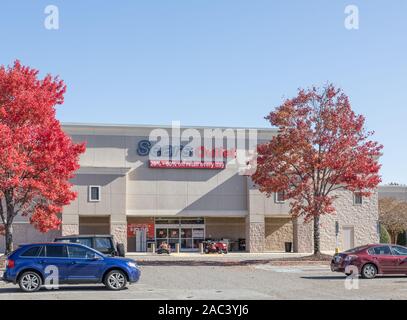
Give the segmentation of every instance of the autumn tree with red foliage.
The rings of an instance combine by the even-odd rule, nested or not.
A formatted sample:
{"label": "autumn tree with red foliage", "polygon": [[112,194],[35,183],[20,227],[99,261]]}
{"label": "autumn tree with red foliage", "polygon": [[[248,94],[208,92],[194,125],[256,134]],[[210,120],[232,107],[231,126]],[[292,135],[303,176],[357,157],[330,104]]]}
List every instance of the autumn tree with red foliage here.
{"label": "autumn tree with red foliage", "polygon": [[313,220],[314,254],[320,254],[320,216],[336,212],[333,203],[337,195],[335,191],[341,189],[360,192],[364,196],[369,197],[381,180],[379,174],[380,166],[378,162],[382,146],[369,139],[373,132],[366,132],[364,128],[365,118],[361,115],[357,115],[353,112],[348,98],[341,89],[337,89],[332,84],[322,88],[314,88],[306,90],[300,89],[296,97],[287,100],[266,117],[272,125],[278,128],[278,134],[269,142],[258,146],[257,168],[252,178],[262,191],[269,196],[274,192],[284,192],[285,199],[290,200],[291,215],[295,218],[303,215],[305,222]]}
{"label": "autumn tree with red foliage", "polygon": [[5,235],[6,253],[12,251],[12,227],[14,219],[18,215],[27,216],[34,227],[43,232],[58,228],[61,222],[60,215],[63,206],[67,205],[76,198],[76,193],[72,191],[69,179],[73,177],[73,172],[79,168],[79,155],[84,152],[85,148],[84,144],[75,144],[62,130],[59,122],[55,117],[55,106],[63,103],[66,87],[63,81],[48,75],[42,79],[38,79],[38,71],[22,65],[17,60],[12,67],[0,67],[0,223],[1,232]]}

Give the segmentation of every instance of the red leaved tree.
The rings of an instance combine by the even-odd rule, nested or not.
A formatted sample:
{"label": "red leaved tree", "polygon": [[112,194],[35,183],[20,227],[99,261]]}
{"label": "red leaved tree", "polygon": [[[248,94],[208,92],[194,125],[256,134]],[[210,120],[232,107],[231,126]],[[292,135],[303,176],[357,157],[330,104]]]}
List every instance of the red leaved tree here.
{"label": "red leaved tree", "polygon": [[75,192],[70,190],[71,186],[69,179],[73,177],[73,172],[79,168],[78,162],[79,156],[85,149],[84,144],[74,144],[70,138],[62,131],[59,121],[55,119],[55,105],[63,103],[63,98],[66,88],[63,81],[48,75],[43,79],[38,79],[38,71],[21,65],[17,60],[12,67],[0,67],[0,223],[1,232],[5,235],[6,249],[6,254],[12,250],[12,226],[14,219],[17,215],[27,216],[32,224],[42,233],[59,227],[62,207],[70,203],[76,196]]}
{"label": "red leaved tree", "polygon": [[379,174],[380,165],[377,160],[383,147],[370,139],[372,132],[366,132],[364,128],[365,118],[361,115],[356,115],[352,110],[348,98],[341,89],[337,89],[332,84],[322,88],[314,88],[306,90],[300,90],[295,98],[289,99],[266,117],[272,125],[278,128],[278,134],[269,142],[258,146],[257,170],[253,176],[253,181],[259,185],[260,191],[265,193],[269,196],[274,192],[284,192],[286,200],[290,200],[291,212],[293,217],[303,216],[306,222],[313,220],[314,254],[320,254],[320,215],[335,213],[333,202],[336,197],[335,190],[342,189],[359,192],[364,196],[369,196],[381,180]]}

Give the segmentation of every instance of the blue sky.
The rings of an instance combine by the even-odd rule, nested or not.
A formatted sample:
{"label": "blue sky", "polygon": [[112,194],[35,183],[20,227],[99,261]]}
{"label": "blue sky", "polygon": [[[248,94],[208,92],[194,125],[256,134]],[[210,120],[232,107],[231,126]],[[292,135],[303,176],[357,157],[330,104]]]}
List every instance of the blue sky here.
{"label": "blue sky", "polygon": [[[0,31],[1,37],[0,64],[10,64],[17,59],[46,73],[58,74],[68,85],[65,104],[58,109],[58,118],[64,122],[168,124],[173,120],[180,120],[183,125],[243,126],[267,127],[268,123],[262,118],[285,98],[294,95],[297,88],[323,84],[328,81],[342,87],[350,97],[354,110],[367,116],[367,129],[376,131],[375,138],[385,145],[382,172],[384,183],[395,181],[407,184],[407,146],[405,128],[407,92],[406,88],[407,78],[407,2],[403,0],[382,1],[272,0],[160,0],[85,1],[51,0],[43,1],[9,0],[0,3]],[[44,9],[49,3],[59,7],[60,29],[51,31],[44,28]],[[359,7],[360,29],[349,31],[344,27],[345,7],[353,3]]]}

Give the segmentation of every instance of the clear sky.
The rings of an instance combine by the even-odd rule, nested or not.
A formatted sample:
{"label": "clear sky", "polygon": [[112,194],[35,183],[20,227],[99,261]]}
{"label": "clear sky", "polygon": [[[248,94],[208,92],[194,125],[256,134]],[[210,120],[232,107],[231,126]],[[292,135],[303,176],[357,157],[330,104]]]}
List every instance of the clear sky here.
{"label": "clear sky", "polygon": [[[172,120],[180,120],[182,125],[244,126],[267,127],[268,123],[262,118],[285,98],[294,95],[297,88],[323,84],[328,81],[342,87],[350,97],[354,110],[367,116],[367,129],[376,131],[375,138],[385,145],[382,174],[384,183],[394,181],[407,184],[407,131],[406,126],[407,108],[407,1],[403,0],[331,0],[146,0],[109,1],[93,0],[79,1],[67,0],[3,0],[0,4],[0,64],[11,64],[15,58],[46,73],[58,75],[68,84],[65,104],[58,109],[58,118],[64,122],[159,124],[169,125]],[[48,30],[44,27],[45,7],[51,4],[59,8],[59,30]],[[359,9],[359,30],[347,30],[344,25],[346,5],[355,4]]]}

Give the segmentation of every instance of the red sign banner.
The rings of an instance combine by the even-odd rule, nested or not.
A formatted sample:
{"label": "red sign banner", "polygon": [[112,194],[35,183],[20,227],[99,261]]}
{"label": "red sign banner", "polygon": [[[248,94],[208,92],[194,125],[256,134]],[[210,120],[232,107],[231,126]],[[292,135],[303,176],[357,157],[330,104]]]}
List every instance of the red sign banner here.
{"label": "red sign banner", "polygon": [[139,223],[133,224],[135,223],[131,223],[127,225],[127,236],[129,237],[133,237],[136,235],[136,231],[139,229],[145,229],[147,232],[147,238],[152,239],[154,238],[154,223]]}
{"label": "red sign banner", "polygon": [[226,164],[222,161],[214,162],[206,162],[194,161],[186,162],[180,161],[158,160],[150,160],[149,163],[150,168],[163,168],[186,169],[224,169]]}

